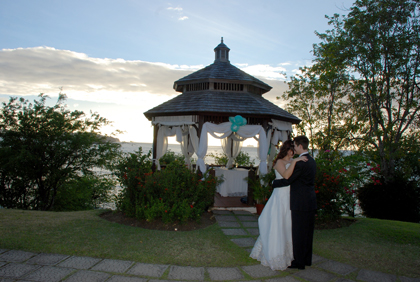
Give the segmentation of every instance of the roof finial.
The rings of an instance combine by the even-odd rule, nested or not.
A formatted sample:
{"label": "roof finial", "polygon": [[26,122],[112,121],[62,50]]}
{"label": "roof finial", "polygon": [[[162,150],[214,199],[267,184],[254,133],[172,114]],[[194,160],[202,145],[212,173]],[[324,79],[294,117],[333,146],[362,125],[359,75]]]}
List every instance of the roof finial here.
{"label": "roof finial", "polygon": [[221,37],[221,43],[223,43],[223,37]]}

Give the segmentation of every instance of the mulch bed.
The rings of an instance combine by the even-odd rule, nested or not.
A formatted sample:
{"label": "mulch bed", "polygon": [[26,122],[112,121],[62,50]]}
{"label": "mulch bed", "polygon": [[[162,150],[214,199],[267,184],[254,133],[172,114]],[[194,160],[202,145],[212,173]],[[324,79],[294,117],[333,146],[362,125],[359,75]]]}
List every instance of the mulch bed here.
{"label": "mulch bed", "polygon": [[147,229],[167,231],[189,231],[201,229],[209,226],[217,222],[212,212],[207,212],[203,214],[199,222],[195,221],[189,221],[182,224],[178,222],[172,223],[165,223],[160,220],[159,219],[151,222],[144,220],[140,220],[135,218],[131,218],[126,216],[121,212],[116,212],[108,211],[100,215],[100,217],[109,221],[129,226],[142,228]]}

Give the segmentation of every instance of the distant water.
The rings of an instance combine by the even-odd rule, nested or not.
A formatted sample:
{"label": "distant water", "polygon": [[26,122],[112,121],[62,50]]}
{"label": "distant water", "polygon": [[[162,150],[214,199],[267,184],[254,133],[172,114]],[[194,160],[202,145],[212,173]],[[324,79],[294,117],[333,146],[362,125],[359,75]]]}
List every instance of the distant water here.
{"label": "distant water", "polygon": [[[147,143],[125,142],[121,142],[121,150],[125,152],[133,152],[137,150],[141,147],[143,152],[146,152],[152,149],[153,143]],[[249,147],[245,146],[240,150],[246,153],[250,156],[251,160],[254,160],[255,165],[258,165],[258,156],[257,147]],[[212,153],[215,154],[223,154],[222,146],[208,146],[207,156]],[[168,144],[168,150],[178,154],[182,154],[180,144]],[[206,157],[205,161],[208,165],[214,163],[214,159],[210,157]],[[197,155],[194,153],[193,158],[197,159]]]}

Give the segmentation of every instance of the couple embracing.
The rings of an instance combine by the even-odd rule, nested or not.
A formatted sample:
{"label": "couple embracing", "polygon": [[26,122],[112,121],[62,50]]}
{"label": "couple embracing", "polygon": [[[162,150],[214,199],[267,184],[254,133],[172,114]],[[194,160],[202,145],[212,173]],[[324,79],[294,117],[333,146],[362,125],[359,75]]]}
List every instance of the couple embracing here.
{"label": "couple embracing", "polygon": [[[305,136],[298,136],[293,140],[288,140],[283,143],[279,153],[274,163],[276,178],[273,182],[273,192],[258,220],[260,234],[251,252],[250,256],[255,259],[261,261],[262,265],[267,266],[274,270],[284,270],[288,268],[304,269],[312,264],[312,251],[316,206],[316,196],[314,186],[316,168],[316,164],[314,160],[308,153],[309,139]],[[298,158],[293,159],[294,154],[299,154]]]}

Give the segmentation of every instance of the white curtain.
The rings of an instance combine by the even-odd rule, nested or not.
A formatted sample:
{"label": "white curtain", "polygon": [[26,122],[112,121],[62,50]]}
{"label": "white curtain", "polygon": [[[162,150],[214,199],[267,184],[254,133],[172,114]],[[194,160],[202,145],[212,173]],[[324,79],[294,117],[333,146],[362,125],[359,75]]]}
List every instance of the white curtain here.
{"label": "white curtain", "polygon": [[181,151],[185,158],[185,163],[187,164],[188,168],[191,168],[191,158],[195,151],[191,139],[190,132],[190,128],[189,126],[185,126],[182,131]]}
{"label": "white curtain", "polygon": [[238,156],[241,150],[243,141],[247,138],[242,138],[238,136],[237,137],[235,133],[232,133],[229,137],[223,138],[221,141],[221,145],[224,152],[227,156],[228,158],[228,162],[226,166],[226,168],[230,168],[233,164],[233,160]]}
{"label": "white curtain", "polygon": [[[227,137],[232,134],[231,127],[231,123],[229,122],[224,123],[216,125],[208,122],[203,124],[201,133],[198,151],[196,153],[198,158],[197,165],[203,173],[206,171],[206,166],[204,162],[204,158],[207,152],[208,146],[208,133],[214,137],[219,139],[223,139]],[[262,126],[258,125],[245,125],[240,127],[236,134],[244,138],[250,138],[259,135],[258,157],[260,160],[259,169],[261,174],[267,174],[267,154],[268,150],[266,134]],[[214,133],[222,133],[222,136],[218,136]]]}
{"label": "white curtain", "polygon": [[272,119],[272,123],[268,123],[273,127],[269,130],[267,134],[267,140],[268,144],[267,145],[269,149],[268,162],[268,166],[270,170],[271,170],[273,163],[273,161],[276,155],[276,146],[280,141],[285,142],[288,138],[288,136],[292,129],[292,124],[289,122],[282,121]]}
{"label": "white curtain", "polygon": [[186,163],[190,169],[191,165],[191,158],[194,153],[198,150],[199,141],[195,127],[187,124],[184,124],[180,126],[175,126],[159,124],[158,133],[156,143],[156,157],[155,162],[157,165],[157,169],[160,170],[161,169],[160,165],[159,160],[167,151],[168,145],[168,137],[176,135],[176,141],[180,143],[181,151],[185,158]]}

